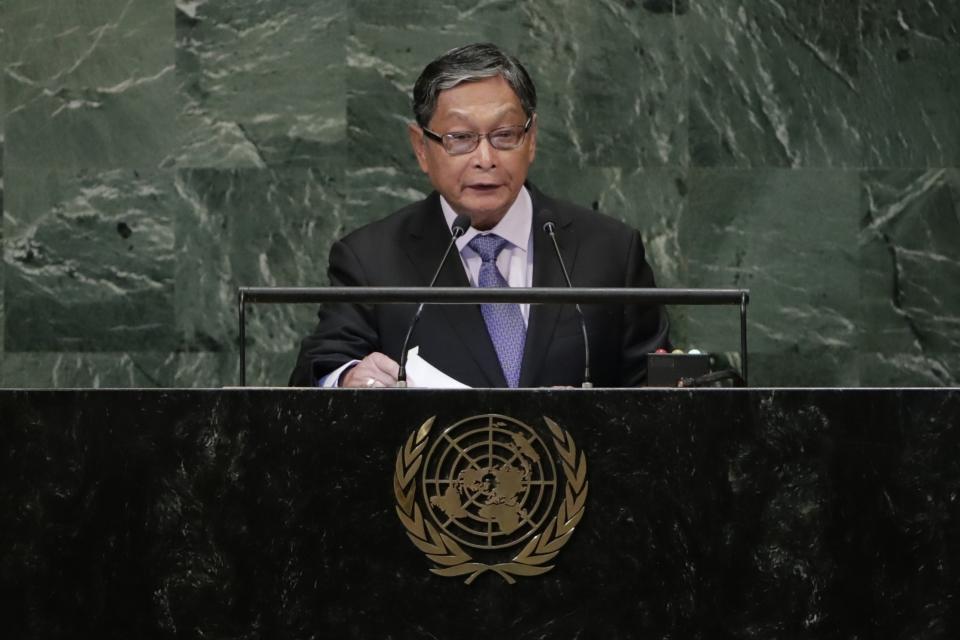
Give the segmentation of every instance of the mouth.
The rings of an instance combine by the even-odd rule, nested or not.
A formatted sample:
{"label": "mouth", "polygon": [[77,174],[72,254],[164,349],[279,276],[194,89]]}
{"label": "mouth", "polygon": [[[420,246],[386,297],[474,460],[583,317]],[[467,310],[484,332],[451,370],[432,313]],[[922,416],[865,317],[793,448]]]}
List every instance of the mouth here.
{"label": "mouth", "polygon": [[466,189],[472,192],[477,193],[488,193],[497,190],[500,186],[499,184],[487,183],[478,183],[474,184],[467,185]]}

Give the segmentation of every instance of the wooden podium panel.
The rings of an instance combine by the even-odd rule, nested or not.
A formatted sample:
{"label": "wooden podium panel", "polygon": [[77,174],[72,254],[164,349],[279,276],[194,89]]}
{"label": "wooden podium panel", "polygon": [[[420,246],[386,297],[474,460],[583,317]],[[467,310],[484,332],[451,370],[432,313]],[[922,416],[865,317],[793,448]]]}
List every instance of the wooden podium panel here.
{"label": "wooden podium panel", "polygon": [[[960,392],[934,389],[660,390],[495,390],[483,391],[211,390],[0,391],[0,584],[5,637],[12,638],[737,638],[957,637],[960,582]],[[430,573],[438,565],[411,541],[396,511],[397,453],[413,432],[434,416],[431,439],[462,419],[496,413],[532,426],[550,444],[546,417],[555,421],[585,455],[589,488],[581,520],[542,576],[518,576],[512,585],[494,571],[484,571],[472,581]],[[471,559],[512,557],[510,550],[485,555],[467,548]]]}

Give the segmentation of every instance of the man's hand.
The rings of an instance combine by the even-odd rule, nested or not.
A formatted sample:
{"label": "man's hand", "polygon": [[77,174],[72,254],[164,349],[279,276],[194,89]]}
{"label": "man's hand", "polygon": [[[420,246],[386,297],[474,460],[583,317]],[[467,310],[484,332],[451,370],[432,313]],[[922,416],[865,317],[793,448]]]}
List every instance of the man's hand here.
{"label": "man's hand", "polygon": [[383,353],[374,352],[364,358],[341,377],[339,387],[368,388],[395,387],[399,370],[399,364]]}

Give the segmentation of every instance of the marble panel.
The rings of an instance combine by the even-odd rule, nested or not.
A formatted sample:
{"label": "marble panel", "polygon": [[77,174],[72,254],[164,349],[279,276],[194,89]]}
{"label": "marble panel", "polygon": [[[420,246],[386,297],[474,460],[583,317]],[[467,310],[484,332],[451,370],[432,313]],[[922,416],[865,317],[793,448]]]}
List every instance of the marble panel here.
{"label": "marble panel", "polygon": [[402,3],[383,3],[376,0],[349,0],[351,36],[373,48],[373,55],[403,68],[409,69],[413,74],[412,82],[427,63],[449,49],[473,42],[494,42],[508,51],[515,53],[529,26],[523,17],[523,2],[512,2],[508,0],[490,0],[482,2],[471,0],[453,0],[443,3],[418,2]]}
{"label": "marble panel", "polygon": [[344,44],[347,32],[345,0],[234,0],[211,2],[176,0],[176,47],[178,98],[182,104],[178,118],[179,145],[167,162],[180,167],[235,168],[315,164],[318,159],[339,155],[346,132]]}
{"label": "marble panel", "polygon": [[865,353],[859,355],[860,385],[870,387],[891,387],[908,386],[925,387],[960,386],[960,354],[920,354],[915,353]]}
{"label": "marble panel", "polygon": [[[234,349],[228,352],[143,352],[137,351],[115,352],[22,352],[0,353],[0,385],[6,388],[215,388],[239,385],[239,355]],[[286,386],[296,358],[298,343],[283,351],[270,351],[259,344],[261,336],[251,335],[247,351],[246,381],[248,386]]]}
{"label": "marble panel", "polygon": [[173,287],[174,281],[173,228],[175,201],[171,174],[158,171],[122,170],[72,173],[7,167],[4,256],[6,301],[5,349],[9,352],[82,351],[170,351],[174,348]]}
{"label": "marble panel", "polygon": [[822,345],[802,345],[798,348],[783,354],[759,353],[749,346],[748,365],[748,376],[750,387],[856,387],[861,385],[858,353],[852,348],[833,348]]}
{"label": "marble panel", "polygon": [[863,162],[866,167],[903,168],[960,166],[960,28],[960,3],[924,0],[862,0],[862,49],[860,63],[863,92]]}
{"label": "marble panel", "polygon": [[[5,81],[0,76],[0,253],[2,253],[6,245],[4,229],[4,165],[6,145],[5,140],[6,105],[5,94]],[[4,386],[3,363],[5,355],[5,282],[4,269],[0,261],[0,387]],[[5,28],[6,20],[6,3],[0,3],[0,70],[5,68],[8,35]]]}
{"label": "marble panel", "polygon": [[7,167],[70,168],[156,167],[170,148],[173,130],[173,92],[174,86],[173,27],[171,7],[166,3],[149,0],[108,0],[84,3],[66,3],[55,0],[7,0],[5,11],[6,31],[4,77],[7,105]]}
{"label": "marble panel", "polygon": [[[857,349],[858,281],[856,266],[857,210],[859,205],[859,175],[853,171],[756,169],[750,170],[691,170],[689,204],[678,224],[678,244],[685,259],[682,280],[688,287],[726,287],[751,289],[748,313],[750,353],[777,356],[783,369],[796,365],[795,359],[817,360],[814,355],[829,351],[846,363],[847,357],[839,353]],[[739,312],[732,308],[703,308],[688,317],[689,341],[709,352],[739,350]],[[804,384],[826,384],[818,368]],[[753,375],[750,382],[762,387],[767,381]],[[838,371],[837,381],[847,377]]]}
{"label": "marble panel", "polygon": [[[238,356],[236,352],[181,352],[176,354],[173,386],[180,388],[197,388],[235,385],[239,383]],[[248,368],[248,378],[249,384],[253,385],[256,377],[252,374],[254,367],[252,363]]]}
{"label": "marble panel", "polygon": [[[6,149],[6,110],[7,112],[5,82],[0,77],[0,252],[5,247],[4,220],[4,187],[5,181],[4,172]],[[0,4],[0,70],[6,67],[7,46],[8,35],[5,27],[6,21],[6,4]],[[0,264],[0,366],[2,366],[4,351],[4,270]],[[4,384],[1,374],[0,376],[0,385]]]}
{"label": "marble panel", "polygon": [[[6,234],[4,230],[5,224],[4,191],[3,151],[4,147],[2,133],[2,115],[3,111],[2,98],[0,94],[0,254],[4,253],[6,246]],[[0,368],[1,370],[5,352],[5,270],[2,262],[0,262]],[[0,373],[0,388],[4,383],[2,373]]]}
{"label": "marble panel", "polygon": [[910,375],[914,363],[945,354],[960,354],[960,169],[932,169],[928,171],[879,171],[864,173],[861,229],[859,247],[862,278],[860,351],[888,356],[899,354],[914,356],[905,360],[905,374]]}
{"label": "marble panel", "polygon": [[[7,3],[0,3],[0,70],[5,70],[7,66],[9,43],[9,35],[5,26],[7,19],[6,13],[7,9]],[[5,127],[7,106],[6,105],[6,83],[0,75],[0,143],[1,145],[5,137]],[[2,153],[0,153],[0,164],[2,164]]]}
{"label": "marble panel", "polygon": [[174,372],[175,368],[174,353],[142,352],[132,350],[121,352],[9,352],[0,364],[0,379],[6,387],[21,388],[157,388],[175,386]]}
{"label": "marble panel", "polygon": [[[411,101],[412,87],[423,65],[436,55],[431,38],[413,37],[399,25],[405,25],[415,32],[419,29],[414,12],[403,20],[398,6],[389,4],[383,12],[377,12],[372,3],[358,2],[351,6],[351,34],[348,40],[346,61],[349,69],[346,98],[348,119],[346,167],[347,200],[345,209],[344,232],[381,218],[401,207],[424,197],[433,188],[418,167],[408,139],[407,124],[413,120]],[[458,35],[448,35],[450,41],[436,48],[441,51],[461,43]]]}
{"label": "marble panel", "polygon": [[[176,251],[177,258],[175,306],[178,349],[185,352],[214,353],[214,364],[183,359],[178,363],[177,382],[186,386],[209,384],[206,379],[188,382],[190,367],[228,371],[236,365],[220,364],[218,357],[236,358],[238,333],[237,316],[237,286],[320,286],[326,284],[327,256],[330,244],[343,233],[343,209],[342,172],[337,168],[290,168],[230,170],[200,169],[180,170],[176,185],[181,203],[177,216]],[[248,348],[285,356],[287,369],[280,380],[272,373],[250,378],[250,384],[284,383],[293,365],[300,338],[314,326],[314,305],[253,305],[248,308],[247,326]],[[218,373],[214,380],[234,384],[236,376]]]}
{"label": "marble panel", "polygon": [[[202,388],[238,386],[240,381],[239,364],[239,354],[235,351],[228,352],[182,352],[175,355],[172,386],[180,388]],[[248,324],[248,345],[246,351],[246,386],[267,387],[286,387],[296,359],[300,342],[291,343],[285,350],[281,344],[272,351],[273,345],[262,345],[261,335],[256,334],[256,327],[251,328]],[[300,324],[293,328],[299,330],[303,329],[304,335],[313,325],[312,321],[308,324]],[[314,310],[312,305],[304,305],[304,309]]]}
{"label": "marble panel", "polygon": [[545,154],[561,156],[573,166],[617,166],[630,169],[687,164],[687,135],[686,40],[681,26],[688,19],[674,17],[664,2],[614,2],[587,3],[568,0],[524,3],[524,20],[530,25],[517,53],[537,83],[539,98],[539,147]]}
{"label": "marble panel", "polygon": [[690,46],[690,146],[691,164],[703,167],[856,167],[860,159],[860,88],[857,63],[858,3],[797,0],[774,2],[744,2],[740,0],[703,0],[692,2],[686,31]]}

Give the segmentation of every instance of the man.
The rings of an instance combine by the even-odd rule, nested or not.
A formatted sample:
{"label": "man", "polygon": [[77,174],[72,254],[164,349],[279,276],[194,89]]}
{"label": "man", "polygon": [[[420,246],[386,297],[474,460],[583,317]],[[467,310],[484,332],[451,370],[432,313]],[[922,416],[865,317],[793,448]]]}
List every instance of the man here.
{"label": "man", "polygon": [[[435,286],[478,286],[563,287],[567,285],[544,223],[553,221],[560,250],[575,287],[655,287],[639,234],[612,218],[546,196],[525,180],[535,156],[537,137],[536,89],[519,61],[490,44],[472,44],[448,52],[425,67],[414,88],[415,123],[408,125],[409,139],[420,167],[436,189],[427,197],[346,236],[331,247],[329,273],[332,286],[426,286],[442,257],[457,215],[469,216],[470,227],[456,244],[460,256],[451,254],[443,266]],[[435,305],[426,307],[411,342],[422,358],[451,377],[473,387],[579,386],[584,376],[584,344],[574,305]],[[400,350],[415,307],[411,305],[368,305],[336,304],[322,307],[317,328],[304,340],[290,383],[299,386],[388,387],[396,384]],[[667,320],[661,308],[652,306],[593,305],[584,307],[590,342],[592,378],[596,386],[637,386],[645,380],[646,354],[667,343]]]}

